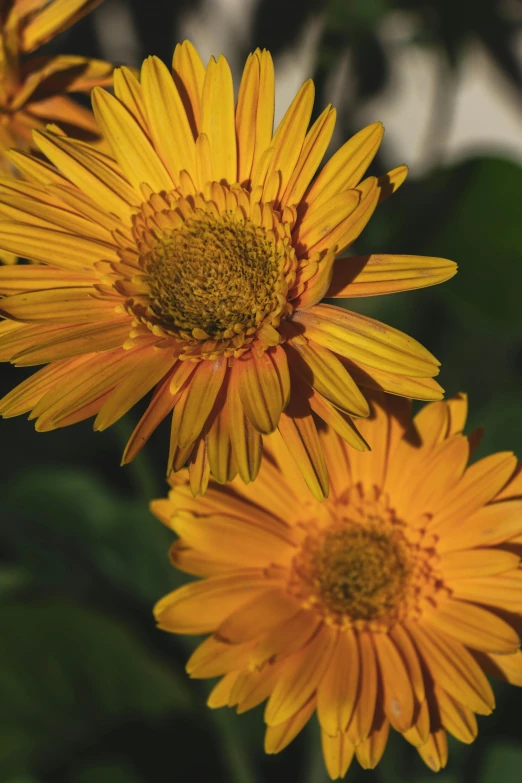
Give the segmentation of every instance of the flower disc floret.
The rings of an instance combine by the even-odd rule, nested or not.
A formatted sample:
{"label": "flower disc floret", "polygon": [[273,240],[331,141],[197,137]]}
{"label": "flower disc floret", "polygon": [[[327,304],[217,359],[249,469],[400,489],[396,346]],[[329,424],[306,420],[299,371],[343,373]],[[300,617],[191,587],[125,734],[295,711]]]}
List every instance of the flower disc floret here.
{"label": "flower disc floret", "polygon": [[[138,293],[128,299],[126,309],[156,333],[176,338],[175,349],[181,358],[204,358],[220,356],[240,356],[251,347],[260,331],[266,339],[255,344],[258,351],[278,343],[281,338],[276,330],[282,319],[290,315],[293,309],[287,293],[295,280],[297,261],[291,242],[291,224],[282,220],[278,212],[269,205],[256,205],[263,216],[262,223],[252,221],[246,192],[238,186],[234,189],[214,184],[213,192],[218,198],[206,201],[202,194],[182,198],[176,191],[166,194],[154,194],[134,217],[133,228],[142,273],[121,284],[122,291],[138,286]],[[219,195],[225,199],[225,209],[219,209]]]}

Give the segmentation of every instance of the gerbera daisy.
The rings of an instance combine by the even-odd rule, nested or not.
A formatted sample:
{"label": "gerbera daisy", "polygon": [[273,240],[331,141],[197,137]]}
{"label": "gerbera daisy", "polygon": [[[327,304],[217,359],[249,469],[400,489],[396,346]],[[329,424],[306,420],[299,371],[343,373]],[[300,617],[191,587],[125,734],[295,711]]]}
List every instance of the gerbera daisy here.
{"label": "gerbera daisy", "polygon": [[[103,0],[6,0],[0,3],[0,174],[13,173],[13,168],[5,154],[10,147],[17,146],[26,149],[33,147],[32,132],[35,128],[44,129],[48,123],[59,123],[62,129],[75,135],[92,140],[99,138],[99,130],[91,111],[79,105],[64,93],[91,91],[94,86],[111,83],[113,66],[105,62],[79,56],[44,56],[24,59],[24,55],[30,53],[69,27],[99,4]],[[0,263],[14,263],[16,255],[0,250]]]}
{"label": "gerbera daisy", "polygon": [[9,158],[28,176],[27,184],[4,180],[0,208],[10,219],[0,223],[0,247],[48,265],[1,271],[1,340],[0,357],[20,365],[50,364],[2,399],[0,410],[5,417],[30,411],[39,431],[61,427],[96,414],[95,430],[108,428],[153,388],[155,392],[124,453],[124,463],[134,458],[159,423],[173,410],[169,471],[189,465],[193,492],[204,492],[210,473],[222,483],[238,474],[247,482],[256,476],[261,458],[261,435],[280,429],[317,497],[327,494],[327,473],[311,411],[318,414],[358,450],[367,447],[350,419],[369,415],[368,403],[358,386],[375,387],[410,398],[439,399],[443,390],[433,379],[439,362],[415,340],[373,319],[321,302],[322,297],[356,297],[421,287],[449,279],[456,270],[451,261],[411,256],[373,256],[333,260],[357,238],[380,200],[399,186],[407,173],[404,165],[380,179],[372,176],[360,181],[378,148],[383,132],[380,122],[367,127],[347,142],[312,180],[330,140],[336,115],[329,105],[308,130],[314,95],[313,82],[305,82],[273,135],[274,75],[269,52],[257,51],[247,59],[235,109],[231,71],[225,58],[211,59],[206,70],[193,47],[187,41],[175,49],[172,74],[157,57],[144,61],[140,81],[126,68],[115,71],[115,96],[96,87],[92,105],[112,156],[54,132],[35,132],[35,142],[51,163],[47,164],[16,151]]}
{"label": "gerbera daisy", "polygon": [[180,475],[168,499],[153,501],[151,510],[180,536],[171,551],[171,560],[181,570],[201,578],[162,598],[154,610],[161,629],[182,634],[210,634],[188,661],[187,670],[195,678],[222,677],[209,696],[209,707],[233,706],[241,713],[265,701],[266,753],[282,751],[317,711],[326,766],[332,779],[344,776],[354,755],[365,769],[376,765],[384,752],[390,726],[405,736],[432,770],[439,770],[447,761],[447,731],[462,742],[471,743],[478,733],[475,713],[486,715],[494,709],[494,696],[485,672],[522,686],[522,660],[518,632],[522,609],[522,577],[517,550],[522,542],[522,473],[512,452],[497,453],[466,466],[477,437],[463,435],[467,401],[463,395],[449,401],[428,404],[412,421],[407,402],[383,396],[372,407],[372,417],[361,423],[363,433],[374,445],[366,455],[349,448],[335,432],[325,428],[320,435],[331,477],[331,497],[321,505],[304,492],[300,475],[289,470],[289,454],[279,434],[269,436],[270,451],[254,484],[211,485],[205,497],[195,500]]}

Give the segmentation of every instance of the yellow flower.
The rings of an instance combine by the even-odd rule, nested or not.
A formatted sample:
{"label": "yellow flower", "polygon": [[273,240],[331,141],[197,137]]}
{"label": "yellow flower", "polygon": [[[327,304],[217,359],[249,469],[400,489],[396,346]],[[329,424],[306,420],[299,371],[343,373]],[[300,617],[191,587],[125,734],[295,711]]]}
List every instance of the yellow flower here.
{"label": "yellow flower", "polygon": [[151,510],[180,536],[170,553],[176,567],[201,578],[164,597],[154,609],[160,628],[180,634],[213,634],[196,649],[186,668],[194,678],[222,677],[209,696],[209,707],[233,706],[241,713],[265,701],[266,753],[278,753],[295,737],[316,710],[319,719],[325,763],[332,779],[344,776],[354,754],[363,768],[375,767],[384,752],[390,725],[415,747],[427,765],[436,771],[447,763],[447,731],[462,742],[471,743],[477,735],[476,713],[487,716],[494,709],[494,697],[485,672],[522,686],[522,660],[518,632],[522,609],[522,574],[517,553],[522,543],[522,473],[512,452],[497,453],[466,466],[478,437],[462,435],[467,409],[465,396],[430,404],[411,420],[407,402],[384,397],[374,403],[372,417],[361,424],[373,447],[366,455],[349,448],[330,428],[320,432],[331,475],[331,497],[321,505],[304,492],[300,475],[288,470],[289,455],[278,433],[268,437],[273,459],[266,457],[256,483],[225,488],[212,484],[204,498],[195,500],[180,475],[168,499],[153,501]]}
{"label": "yellow flower", "polygon": [[[112,64],[79,56],[42,56],[24,60],[23,56],[30,53],[69,27],[99,4],[100,0],[8,0],[0,4],[0,175],[14,172],[5,153],[11,147],[16,146],[26,150],[32,147],[32,131],[36,128],[44,129],[47,124],[56,122],[66,131],[90,140],[99,138],[99,131],[92,113],[75,102],[64,93],[90,91],[95,85],[108,84],[112,81]],[[9,263],[16,261],[16,255],[0,250],[0,262]]]}
{"label": "yellow flower", "polygon": [[131,461],[161,421],[173,410],[169,471],[189,465],[193,492],[204,492],[210,473],[222,483],[239,473],[245,482],[256,477],[261,457],[261,435],[280,429],[317,497],[327,493],[327,475],[312,411],[359,449],[367,448],[350,418],[367,416],[370,409],[358,385],[421,399],[440,399],[442,390],[432,378],[438,371],[438,361],[415,340],[375,320],[320,302],[323,297],[356,297],[421,287],[450,278],[456,270],[452,261],[411,256],[374,256],[333,260],[358,237],[380,199],[394,190],[406,176],[404,165],[384,177],[360,180],[376,152],[384,131],[378,122],[359,132],[331,158],[311,185],[334,129],[335,111],[329,105],[308,130],[315,89],[311,81],[305,82],[273,135],[274,77],[270,54],[258,50],[247,59],[235,109],[232,78],[226,58],[211,59],[206,70],[193,47],[187,41],[175,49],[172,75],[159,59],[144,61],[140,81],[125,67],[114,74],[115,97],[97,87],[93,92],[94,112],[114,157],[53,132],[35,132],[35,141],[52,165],[13,151],[9,157],[26,175],[29,183],[5,182],[0,200],[0,247],[48,266],[3,271],[0,277],[1,311],[7,320],[0,327],[0,357],[20,365],[50,364],[4,398],[0,410],[5,417],[30,411],[39,431],[61,427],[96,414],[95,430],[108,428],[153,388],[155,395],[128,444],[123,461]]}

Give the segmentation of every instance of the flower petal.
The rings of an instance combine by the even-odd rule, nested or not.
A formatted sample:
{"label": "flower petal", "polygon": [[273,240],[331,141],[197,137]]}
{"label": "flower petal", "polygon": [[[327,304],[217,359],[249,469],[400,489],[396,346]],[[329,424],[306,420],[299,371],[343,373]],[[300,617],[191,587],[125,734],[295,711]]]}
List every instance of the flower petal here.
{"label": "flower petal", "polygon": [[321,304],[308,310],[295,312],[292,322],[301,326],[306,337],[340,355],[374,368],[397,374],[406,374],[415,377],[428,377],[438,374],[439,362],[420,343],[395,329],[368,317],[333,306]]}
{"label": "flower petal", "polygon": [[226,60],[221,54],[217,62],[212,56],[206,71],[202,95],[202,105],[201,130],[208,138],[212,156],[213,170],[215,179],[218,183],[223,179],[232,184],[237,181],[237,162],[236,139],[234,112],[234,96],[231,70]]}
{"label": "flower petal", "polygon": [[445,259],[420,256],[394,255],[371,255],[359,257],[338,258],[335,264],[331,284],[325,295],[328,298],[350,298],[374,296],[422,288],[444,282],[456,274],[457,266],[454,262]]}

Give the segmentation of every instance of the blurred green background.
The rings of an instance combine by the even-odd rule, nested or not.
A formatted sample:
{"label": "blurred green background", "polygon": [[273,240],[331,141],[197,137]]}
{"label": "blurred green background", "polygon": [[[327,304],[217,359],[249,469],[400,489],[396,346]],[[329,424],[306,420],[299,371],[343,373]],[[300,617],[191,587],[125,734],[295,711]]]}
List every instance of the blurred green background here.
{"label": "blurred green background", "polygon": [[[517,146],[516,129],[522,134],[520,51],[522,7],[518,1],[420,0],[227,0],[107,0],[97,11],[46,48],[134,62],[153,52],[169,62],[174,43],[194,31],[195,43],[217,54],[221,49],[237,66],[253,46],[269,47],[292,80],[293,65],[301,63],[304,78],[313,74],[318,88],[317,113],[335,93],[340,110],[338,144],[367,122],[380,119],[379,106],[398,130],[372,167],[377,174],[413,157],[413,174],[397,195],[380,207],[354,251],[358,252],[399,252],[446,256],[459,262],[459,275],[447,284],[423,291],[354,302],[354,308],[390,323],[419,339],[444,362],[440,379],[449,394],[465,389],[471,400],[470,428],[486,425],[481,453],[511,448],[522,455],[521,391],[522,387],[522,143]],[[209,711],[204,705],[210,685],[188,680],[182,667],[195,640],[176,639],[154,629],[152,603],[184,580],[170,568],[166,552],[172,537],[148,512],[148,499],[165,494],[163,475],[167,445],[164,426],[133,465],[119,469],[119,458],[139,411],[103,434],[93,434],[90,422],[53,433],[37,434],[24,419],[2,421],[3,464],[0,581],[0,782],[5,783],[146,783],[205,780],[211,783],[326,782],[315,724],[278,757],[262,755],[262,709],[239,717],[229,710]],[[479,719],[480,737],[471,747],[451,742],[448,768],[437,776],[438,783],[517,783],[522,780],[521,693],[497,683],[498,708],[492,717]],[[407,743],[394,735],[376,772],[363,772],[355,762],[346,778],[353,783],[425,783],[434,778]],[[495,77],[491,100],[501,100],[504,114],[475,97],[476,123],[458,87],[477,63]],[[418,80],[411,119],[398,123],[410,72]],[[2,393],[24,377],[24,371],[1,366]],[[486,120],[492,133],[478,142],[466,144],[466,126],[473,138]],[[427,116],[420,143],[414,120],[418,114]],[[422,69],[430,62],[429,89],[422,90]],[[504,128],[505,117],[514,118],[510,134]],[[455,125],[460,115],[460,141],[455,141]]]}

